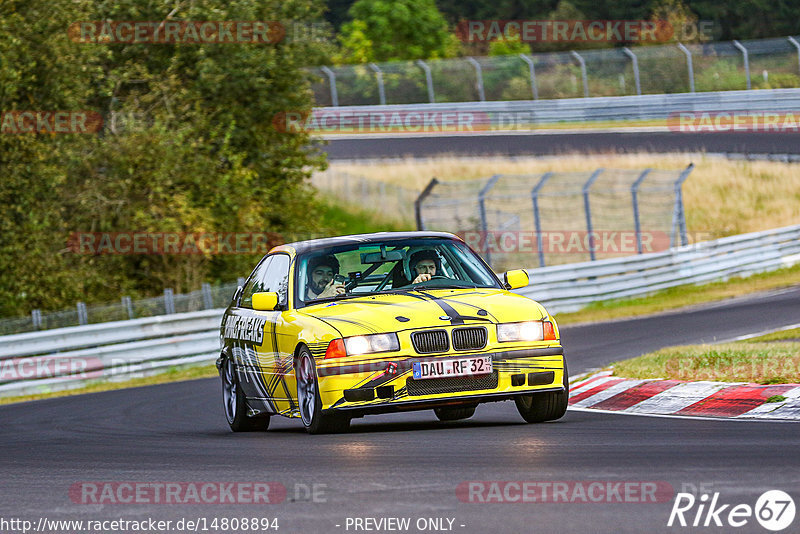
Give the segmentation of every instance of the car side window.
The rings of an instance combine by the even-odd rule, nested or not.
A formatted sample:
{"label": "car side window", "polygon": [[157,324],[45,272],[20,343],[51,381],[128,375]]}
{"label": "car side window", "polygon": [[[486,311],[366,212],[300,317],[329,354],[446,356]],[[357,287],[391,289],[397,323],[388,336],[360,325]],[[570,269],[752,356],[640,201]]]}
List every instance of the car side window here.
{"label": "car side window", "polygon": [[285,306],[288,301],[288,289],[290,260],[288,255],[284,254],[277,254],[272,257],[272,261],[265,275],[263,287],[261,291],[278,292],[278,300],[280,305]]}
{"label": "car side window", "polygon": [[258,265],[245,285],[240,302],[240,307],[252,308],[252,297],[254,293],[264,291],[263,286],[269,267],[273,263],[275,256],[272,256],[267,258]]}

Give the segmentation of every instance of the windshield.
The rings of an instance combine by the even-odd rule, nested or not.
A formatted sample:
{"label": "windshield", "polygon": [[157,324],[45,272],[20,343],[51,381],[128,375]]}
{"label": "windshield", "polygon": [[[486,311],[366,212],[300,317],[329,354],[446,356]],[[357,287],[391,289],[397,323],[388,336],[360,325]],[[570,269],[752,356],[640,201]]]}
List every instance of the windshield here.
{"label": "windshield", "polygon": [[501,288],[500,283],[492,271],[463,243],[448,239],[416,238],[417,239],[377,241],[364,244],[343,245],[315,250],[299,256],[296,271],[296,307],[300,308],[308,304],[380,293],[433,289]]}

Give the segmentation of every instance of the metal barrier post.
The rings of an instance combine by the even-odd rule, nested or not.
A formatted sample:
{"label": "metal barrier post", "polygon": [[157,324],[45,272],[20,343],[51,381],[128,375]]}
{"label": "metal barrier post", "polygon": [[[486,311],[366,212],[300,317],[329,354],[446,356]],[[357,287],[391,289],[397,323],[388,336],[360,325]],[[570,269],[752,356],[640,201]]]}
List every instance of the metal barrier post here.
{"label": "metal barrier post", "polygon": [[427,90],[428,92],[429,103],[435,103],[435,97],[431,71],[427,63],[422,60],[417,60],[415,63],[423,69],[425,73]]}
{"label": "metal barrier post", "polygon": [[531,194],[536,235],[537,239],[537,247],[540,267],[545,267],[545,262],[542,238],[542,233],[539,209],[538,206],[538,196],[541,189],[545,183],[553,174],[552,172],[547,172],[542,175],[536,186],[532,189]]}
{"label": "metal barrier post", "polygon": [[173,289],[169,288],[165,288],[164,292],[165,314],[175,314],[174,298],[174,294]]}
{"label": "metal barrier post", "polygon": [[83,302],[78,302],[76,306],[77,310],[78,317],[78,321],[79,325],[84,325],[88,324],[88,316],[86,308],[86,304]]}
{"label": "metal barrier post", "polygon": [[482,74],[482,70],[481,66],[478,61],[471,57],[467,57],[466,60],[470,62],[473,66],[475,68],[477,81],[477,85],[479,96],[480,101],[485,101],[485,94]]}
{"label": "metal barrier post", "polygon": [[642,254],[643,252],[641,236],[641,230],[639,209],[638,196],[638,190],[641,184],[652,169],[646,168],[634,182],[631,187],[632,203],[634,219],[634,223],[638,254]]}
{"label": "metal barrier post", "polygon": [[131,297],[129,296],[124,296],[121,298],[122,306],[126,309],[127,313],[129,319],[134,319],[135,317]]}
{"label": "metal barrier post", "polygon": [[584,97],[588,97],[589,95],[587,74],[585,61],[576,51],[571,51],[571,55],[578,60],[580,65],[583,85],[584,93]]}
{"label": "metal barrier post", "polygon": [[795,46],[798,52],[798,67],[800,71],[800,44],[797,40],[790,36],[788,39],[791,44]]}
{"label": "metal barrier post", "polygon": [[414,201],[415,215],[417,230],[425,230],[423,219],[422,220],[421,206],[426,197],[429,196],[434,187],[438,184],[438,180],[434,176],[431,180],[419,195]]}
{"label": "metal barrier post", "polygon": [[592,234],[593,231],[591,217],[590,202],[589,197],[590,189],[592,185],[604,170],[603,168],[595,170],[584,185],[582,189],[587,230],[587,237],[589,245],[590,258],[591,262],[595,260],[595,240]]}
{"label": "metal barrier post", "polygon": [[201,286],[201,290],[203,301],[204,309],[213,309],[213,304],[211,291],[211,287],[209,283],[203,283]]}
{"label": "metal barrier post", "polygon": [[335,74],[332,69],[326,66],[322,66],[321,69],[329,78],[330,92],[331,96],[332,106],[338,107],[338,93],[336,83],[336,78]]}
{"label": "metal barrier post", "polygon": [[529,74],[532,91],[533,99],[538,101],[538,90],[537,86],[534,62],[532,58],[526,54],[519,54],[520,58],[524,60],[528,64],[529,70]]}
{"label": "metal barrier post", "polygon": [[737,40],[733,40],[732,42],[734,46],[742,52],[746,78],[746,89],[749,90],[751,89],[751,85],[749,63],[749,57],[747,49]]}
{"label": "metal barrier post", "polygon": [[682,184],[687,179],[689,174],[693,170],[694,164],[690,163],[684,171],[680,175],[674,184],[675,200],[673,212],[672,232],[670,238],[670,247],[675,247],[676,234],[679,230],[682,245],[688,245],[688,240],[684,208],[682,198]]}
{"label": "metal barrier post", "polygon": [[634,77],[636,92],[637,95],[641,95],[640,79],[637,56],[627,47],[623,47],[623,52],[631,58],[632,62]]}
{"label": "metal barrier post", "polygon": [[374,71],[375,73],[378,86],[379,97],[379,101],[380,105],[386,105],[386,101],[384,85],[383,81],[382,72],[378,66],[374,63],[369,63],[368,65],[370,69]]}
{"label": "metal barrier post", "polygon": [[691,94],[695,92],[695,87],[692,56],[690,50],[681,43],[676,44],[680,50],[686,55],[688,72],[688,77],[690,89]]}
{"label": "metal barrier post", "polygon": [[[485,198],[488,193],[497,182],[502,175],[493,175],[487,182],[478,194],[479,212],[481,224],[481,229],[485,239],[488,235],[488,225],[485,204]],[[487,263],[491,266],[491,253],[488,247],[485,254]]]}
{"label": "metal barrier post", "polygon": [[41,310],[37,309],[33,309],[31,313],[32,322],[34,330],[40,330],[42,326]]}

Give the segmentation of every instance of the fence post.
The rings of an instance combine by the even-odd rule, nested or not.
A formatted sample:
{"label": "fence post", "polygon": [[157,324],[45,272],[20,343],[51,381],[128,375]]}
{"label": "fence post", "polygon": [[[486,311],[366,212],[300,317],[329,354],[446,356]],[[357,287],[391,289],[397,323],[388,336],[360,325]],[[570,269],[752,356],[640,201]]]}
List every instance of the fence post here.
{"label": "fence post", "polygon": [[691,162],[674,183],[675,199],[673,214],[672,230],[670,238],[670,248],[674,247],[676,239],[676,232],[679,231],[682,245],[688,245],[688,240],[684,208],[682,198],[682,183],[686,180],[693,169],[694,165]]}
{"label": "fence post", "polygon": [[242,277],[238,277],[237,280],[237,285],[240,286],[244,286],[245,284],[246,278]]}
{"label": "fence post", "polygon": [[378,66],[374,63],[369,63],[368,65],[370,69],[374,71],[375,73],[378,86],[379,96],[379,101],[380,105],[386,105],[386,101],[385,90],[383,81],[382,72]]}
{"label": "fence post", "polygon": [[627,47],[623,47],[623,52],[631,58],[632,62],[634,77],[636,92],[637,95],[641,95],[640,79],[637,56]]}
{"label": "fence post", "polygon": [[33,309],[31,313],[32,322],[34,330],[40,330],[42,326],[41,310],[37,309]]}
{"label": "fence post", "polygon": [[[479,192],[478,197],[479,209],[479,213],[481,224],[481,230],[483,233],[485,240],[488,235],[488,225],[485,206],[485,197],[502,175],[493,175]],[[491,266],[491,253],[488,247],[485,254],[487,263]]]}
{"label": "fence post", "polygon": [[481,66],[478,61],[471,57],[467,57],[466,60],[472,64],[476,71],[477,85],[479,96],[480,101],[485,101],[485,94],[482,74],[482,70]]}
{"label": "fence post", "polygon": [[595,261],[595,242],[594,237],[592,234],[593,231],[591,218],[590,201],[589,199],[590,189],[592,185],[604,170],[602,167],[593,172],[585,184],[582,189],[584,204],[584,208],[586,220],[587,236],[591,261]]}
{"label": "fence post", "polygon": [[641,237],[641,229],[638,198],[638,190],[641,184],[650,172],[653,170],[647,167],[633,183],[631,187],[632,202],[637,250],[638,254],[642,254],[643,252]]}
{"label": "fence post", "polygon": [[433,189],[438,183],[437,178],[433,177],[427,185],[414,201],[415,215],[417,230],[425,230],[424,223],[422,218],[421,207],[422,203],[430,194]]}
{"label": "fence post", "polygon": [[589,97],[588,85],[588,81],[585,60],[575,51],[571,51],[571,55],[578,60],[580,65],[583,85],[584,93],[584,97]]}
{"label": "fence post", "polygon": [[86,306],[84,302],[79,301],[76,305],[78,318],[78,325],[84,325],[88,324],[88,318],[87,313]]}
{"label": "fence post", "polygon": [[746,78],[746,89],[749,90],[751,89],[751,85],[749,63],[749,57],[747,49],[737,40],[733,40],[732,42],[735,47],[742,52]]}
{"label": "fence post", "polygon": [[164,292],[165,314],[175,314],[174,298],[174,294],[173,289],[169,288],[165,288]]}
{"label": "fence post", "polygon": [[122,305],[126,310],[129,319],[135,319],[132,303],[131,296],[123,296],[121,299]]}
{"label": "fence post", "polygon": [[328,76],[331,96],[332,106],[338,107],[338,93],[336,83],[336,78],[335,74],[332,69],[326,66],[322,66],[321,70]]}
{"label": "fence post", "polygon": [[800,44],[797,40],[790,36],[791,37],[788,37],[789,42],[796,47],[798,54],[798,68],[800,72]]}
{"label": "fence post", "polygon": [[519,55],[529,66],[529,74],[532,91],[533,99],[538,101],[538,90],[536,80],[535,68],[533,59],[529,56],[523,53]]}
{"label": "fence post", "polygon": [[549,178],[554,174],[551,172],[546,172],[541,177],[538,183],[534,187],[531,192],[531,196],[533,205],[533,211],[536,235],[537,239],[537,244],[539,263],[540,267],[545,267],[545,262],[542,238],[542,233],[539,209],[538,206],[538,196],[541,189]]}
{"label": "fence post", "polygon": [[692,56],[690,50],[681,43],[676,44],[680,50],[686,55],[687,61],[688,75],[690,90],[691,94],[695,92],[695,87],[693,67],[693,61]]}
{"label": "fence post", "polygon": [[426,84],[428,93],[429,103],[435,103],[435,97],[431,71],[427,63],[420,59],[414,62],[423,69],[425,74],[426,80]]}
{"label": "fence post", "polygon": [[209,283],[203,283],[201,286],[201,290],[203,301],[204,309],[213,309],[213,302],[211,290],[211,287]]}

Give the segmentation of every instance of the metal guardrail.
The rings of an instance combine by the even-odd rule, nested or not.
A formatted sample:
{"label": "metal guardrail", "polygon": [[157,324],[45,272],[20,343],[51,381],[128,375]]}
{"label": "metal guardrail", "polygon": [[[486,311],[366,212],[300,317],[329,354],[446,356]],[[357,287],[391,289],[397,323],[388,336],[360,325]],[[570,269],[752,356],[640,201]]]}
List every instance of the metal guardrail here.
{"label": "metal guardrail", "polygon": [[[33,332],[0,337],[0,397],[77,388],[93,382],[123,379],[155,373],[180,365],[211,362],[217,357],[219,349],[219,326],[223,309],[214,309],[195,312]],[[730,237],[672,249],[668,252],[640,255],[624,258],[555,266],[528,270],[532,283],[518,292],[543,303],[551,312],[568,311],[594,301],[639,295],[678,285],[702,282],[772,270],[800,262],[800,225],[767,231]]]}

